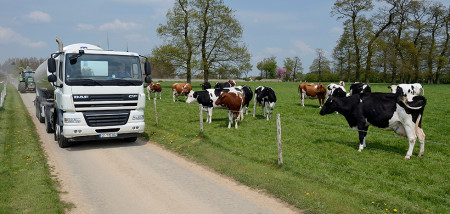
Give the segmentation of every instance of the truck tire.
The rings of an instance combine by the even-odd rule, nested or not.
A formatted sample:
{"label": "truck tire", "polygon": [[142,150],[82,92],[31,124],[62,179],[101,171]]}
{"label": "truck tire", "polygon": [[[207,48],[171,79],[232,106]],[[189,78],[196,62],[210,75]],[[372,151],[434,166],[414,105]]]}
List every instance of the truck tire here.
{"label": "truck tire", "polygon": [[18,86],[18,89],[20,93],[24,93],[26,90],[26,83],[24,82],[20,82]]}
{"label": "truck tire", "polygon": [[57,132],[55,137],[58,139],[58,144],[60,148],[66,148],[71,146],[71,144],[68,140],[68,139],[64,137],[65,136],[61,133],[63,129],[63,127],[58,125],[57,125],[55,133],[56,132]]}
{"label": "truck tire", "polygon": [[45,122],[46,132],[49,133],[53,133],[54,131],[54,130],[50,122],[46,116],[45,118]]}
{"label": "truck tire", "polygon": [[41,109],[39,103],[36,103],[36,116],[38,119],[40,123],[44,123],[45,121],[44,117],[42,117],[41,113]]}

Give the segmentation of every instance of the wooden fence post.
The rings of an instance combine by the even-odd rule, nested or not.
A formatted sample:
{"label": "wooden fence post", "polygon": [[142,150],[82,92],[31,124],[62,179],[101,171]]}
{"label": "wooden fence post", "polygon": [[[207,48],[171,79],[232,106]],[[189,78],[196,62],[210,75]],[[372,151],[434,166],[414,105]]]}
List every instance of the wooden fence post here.
{"label": "wooden fence post", "polygon": [[158,117],[157,112],[156,99],[156,95],[154,99],[153,97],[154,106],[155,118],[155,124],[158,125]]}
{"label": "wooden fence post", "polygon": [[203,132],[203,117],[202,108],[202,104],[199,104],[199,111],[200,125],[200,132]]}
{"label": "wooden fence post", "polygon": [[278,165],[282,165],[283,164],[282,151],[281,133],[281,121],[280,114],[277,114],[277,132],[278,148]]}

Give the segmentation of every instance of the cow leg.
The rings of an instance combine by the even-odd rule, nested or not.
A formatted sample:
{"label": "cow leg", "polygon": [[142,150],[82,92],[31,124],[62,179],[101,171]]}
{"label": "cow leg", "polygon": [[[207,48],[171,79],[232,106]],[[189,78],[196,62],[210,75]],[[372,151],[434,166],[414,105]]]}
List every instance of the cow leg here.
{"label": "cow leg", "polygon": [[406,135],[408,139],[409,143],[409,147],[407,153],[405,157],[405,159],[409,160],[411,158],[413,151],[417,135],[416,137],[416,134],[414,124],[412,124],[406,123],[408,124],[403,124],[404,130],[405,128]]}
{"label": "cow leg", "polygon": [[367,134],[368,126],[358,126],[359,139],[360,143],[359,146],[359,150],[357,151],[361,152],[362,152],[362,151],[366,146],[365,139]]}
{"label": "cow leg", "polygon": [[304,102],[305,94],[304,95],[303,91],[301,91],[301,106],[304,106]]}
{"label": "cow leg", "polygon": [[235,129],[239,128],[238,127],[239,114],[240,114],[243,112],[239,113],[239,111],[236,115],[235,124]]}
{"label": "cow leg", "polygon": [[231,128],[231,126],[233,122],[233,115],[231,111],[231,110],[228,111],[228,115],[229,119],[228,117],[229,121],[228,128]]}
{"label": "cow leg", "polygon": [[323,99],[319,98],[319,108],[322,108],[323,103],[324,103]]}
{"label": "cow leg", "polygon": [[148,94],[148,100],[151,100],[150,91],[147,90]]}
{"label": "cow leg", "polygon": [[161,92],[158,93],[160,98],[158,99],[161,99]]}
{"label": "cow leg", "polygon": [[176,93],[177,93],[175,89],[173,91],[173,102],[175,102],[176,98]]}

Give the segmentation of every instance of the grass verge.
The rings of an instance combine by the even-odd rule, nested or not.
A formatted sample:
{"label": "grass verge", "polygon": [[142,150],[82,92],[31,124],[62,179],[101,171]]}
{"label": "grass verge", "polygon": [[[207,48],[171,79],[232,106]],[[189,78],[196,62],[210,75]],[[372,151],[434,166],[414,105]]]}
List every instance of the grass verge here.
{"label": "grass verge", "polygon": [[0,109],[0,213],[64,213],[65,208],[70,208],[71,205],[60,200],[57,188],[58,184],[51,176],[49,167],[37,133],[34,125],[17,91],[12,85],[8,85],[7,90],[7,94],[4,107]]}
{"label": "grass verge", "polygon": [[[385,132],[371,126],[367,139],[367,147],[362,153],[358,152],[358,133],[349,129],[344,117],[337,115],[319,116],[318,100],[306,100],[304,107],[300,106],[297,94],[298,83],[245,83],[254,89],[260,85],[273,87],[277,95],[277,101],[274,114],[280,113],[282,118],[283,166],[277,166],[277,155],[276,117],[267,122],[261,115],[261,108],[257,107],[257,116],[252,118],[253,102],[250,106],[251,111],[239,125],[239,129],[227,129],[227,112],[222,110],[214,110],[212,124],[204,124],[204,133],[199,133],[198,104],[185,105],[183,97],[179,98],[180,102],[173,103],[170,89],[172,82],[160,82],[163,86],[163,100],[157,100],[158,119],[159,125],[155,126],[153,101],[147,101],[146,112],[146,137],[172,150],[256,189],[261,189],[309,213],[450,213],[449,157],[450,153],[449,134],[450,126],[447,116],[450,112],[450,107],[441,102],[450,98],[450,85],[424,85],[426,97],[428,101],[423,120],[424,131],[426,135],[425,157],[417,158],[419,147],[417,143],[411,160],[403,160],[409,144],[405,138],[395,136],[393,132]],[[371,84],[373,92],[390,92],[387,88],[388,84]],[[194,90],[200,90],[200,83],[192,83]]]}

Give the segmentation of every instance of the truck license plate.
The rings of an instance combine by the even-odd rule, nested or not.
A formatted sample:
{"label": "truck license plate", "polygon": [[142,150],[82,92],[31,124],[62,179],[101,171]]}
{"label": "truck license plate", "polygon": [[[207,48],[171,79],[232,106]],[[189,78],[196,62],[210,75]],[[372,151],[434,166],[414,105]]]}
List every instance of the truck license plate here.
{"label": "truck license plate", "polygon": [[114,133],[116,132],[112,133],[102,133],[98,136],[101,138],[111,138],[119,136],[118,135],[118,133]]}

